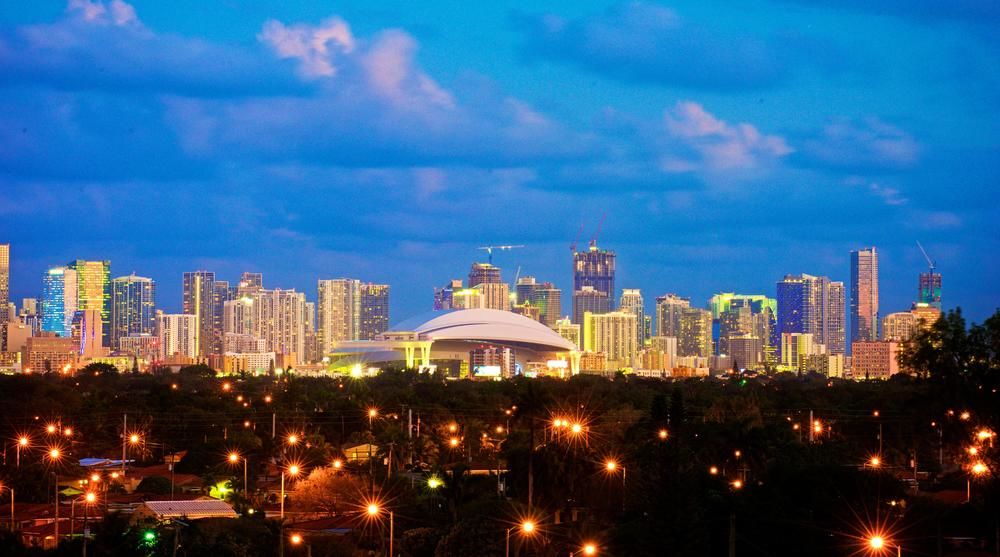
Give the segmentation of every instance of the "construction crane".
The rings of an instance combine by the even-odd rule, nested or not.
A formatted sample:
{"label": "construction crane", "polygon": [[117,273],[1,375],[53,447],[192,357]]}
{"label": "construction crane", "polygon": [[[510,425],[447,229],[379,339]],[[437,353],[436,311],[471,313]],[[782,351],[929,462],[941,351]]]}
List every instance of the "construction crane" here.
{"label": "construction crane", "polygon": [[488,261],[492,266],[492,258],[494,250],[510,250],[520,248],[524,248],[524,245],[492,245],[488,246],[481,246],[476,249],[481,250],[488,252]]}
{"label": "construction crane", "polygon": [[583,223],[581,223],[578,231],[575,238],[570,247],[571,252],[576,253],[578,243],[584,227]]}
{"label": "construction crane", "polygon": [[928,264],[929,268],[929,272],[933,274],[935,270],[936,266],[933,260],[931,259],[922,245],[919,241],[916,241],[917,245]]}
{"label": "construction crane", "polygon": [[606,218],[607,214],[606,211],[602,216],[600,220],[597,228],[594,234],[589,243],[591,250],[596,249],[597,245],[597,241]]}

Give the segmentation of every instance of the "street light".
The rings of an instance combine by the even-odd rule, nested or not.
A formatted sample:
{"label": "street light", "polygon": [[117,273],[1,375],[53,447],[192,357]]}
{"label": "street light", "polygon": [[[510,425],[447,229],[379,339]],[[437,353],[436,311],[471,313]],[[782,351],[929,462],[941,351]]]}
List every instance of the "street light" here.
{"label": "street light", "polygon": [[97,498],[96,494],[93,492],[87,492],[84,497],[84,513],[83,536],[83,546],[82,553],[83,557],[86,557],[87,553],[88,532],[87,527],[88,529],[89,510],[91,506],[96,502]]}
{"label": "street light", "polygon": [[334,469],[339,470],[343,467],[343,462],[340,458],[333,460],[332,465]]}
{"label": "street light", "polygon": [[294,446],[295,445],[299,442],[299,438],[297,434],[290,434],[287,438],[287,444],[290,445]]}
{"label": "street light", "polygon": [[574,557],[578,555],[582,555],[589,556],[597,555],[597,548],[596,544],[587,542],[583,544],[579,549],[571,553],[569,557]]}
{"label": "street light", "polygon": [[437,489],[443,485],[443,483],[440,479],[435,476],[431,476],[427,481],[427,487],[433,490]]}
{"label": "street light", "polygon": [[667,439],[669,434],[667,429],[660,429],[658,432],[658,438],[661,440],[665,440]]}
{"label": "street light", "polygon": [[528,519],[523,521],[516,526],[506,529],[506,534],[505,557],[510,557],[510,538],[512,531],[519,530],[522,535],[529,536],[533,535],[536,530],[536,523],[532,520]]}
{"label": "street light", "polygon": [[[390,556],[394,554],[393,550],[394,544],[394,512],[390,510],[388,513],[389,517],[390,532],[389,535],[389,554]],[[380,514],[382,510],[380,505],[376,501],[372,501],[367,504],[366,510],[368,515],[371,519],[377,518]]]}
{"label": "street light", "polygon": [[[302,535],[296,533],[291,535],[289,539],[290,543],[294,546],[303,545],[304,539]],[[311,557],[312,553],[311,550],[312,548],[310,544],[304,544],[306,548],[306,553],[307,557]]]}
{"label": "street light", "polygon": [[897,555],[897,557],[901,557],[901,546],[890,544],[882,535],[873,535],[868,540],[868,545],[873,553],[878,553],[880,554],[885,550],[895,547]]}
{"label": "street light", "polygon": [[967,502],[971,502],[971,480],[973,475],[979,477],[989,473],[989,468],[981,462],[977,462],[970,467],[970,474],[967,478]]}
{"label": "street light", "polygon": [[284,512],[285,501],[285,479],[286,475],[293,477],[297,476],[300,472],[300,467],[295,464],[290,464],[281,474],[281,485],[280,508],[280,518],[283,522],[285,511]]}
{"label": "street light", "polygon": [[869,466],[873,468],[877,468],[881,466],[881,460],[879,456],[872,456],[869,461]]}
{"label": "street light", "polygon": [[26,436],[21,435],[18,439],[16,445],[16,464],[18,468],[20,465],[20,455],[22,448],[27,449],[30,443],[30,439]]}
{"label": "street light", "polygon": [[238,453],[234,451],[229,454],[228,457],[229,462],[234,465],[237,465],[242,458],[243,464],[243,480],[244,478],[243,486],[244,496],[248,489],[247,459],[243,457]]}

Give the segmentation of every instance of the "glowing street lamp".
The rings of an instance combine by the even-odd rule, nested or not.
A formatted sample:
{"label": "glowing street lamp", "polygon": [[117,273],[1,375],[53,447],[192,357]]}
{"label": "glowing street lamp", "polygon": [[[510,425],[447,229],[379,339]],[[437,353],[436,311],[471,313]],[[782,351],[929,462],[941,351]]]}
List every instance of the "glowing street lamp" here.
{"label": "glowing street lamp", "polygon": [[338,470],[342,469],[343,465],[343,461],[339,458],[334,460],[333,459],[332,466],[334,469]]}
{"label": "glowing street lamp", "polygon": [[710,475],[714,475],[713,476],[718,474],[719,470],[717,466],[710,466],[709,470],[708,470]]}
{"label": "glowing street lamp", "polygon": [[869,461],[869,466],[873,468],[877,468],[881,466],[881,460],[879,456],[872,456]]}
{"label": "glowing street lamp", "polygon": [[30,439],[26,436],[21,435],[18,439],[16,445],[16,466],[19,467],[20,465],[20,454],[22,449],[28,449],[30,443]]}
{"label": "glowing street lamp", "polygon": [[431,476],[427,481],[427,485],[429,489],[435,490],[441,487],[443,483],[440,479],[435,476]]}
{"label": "glowing street lamp", "polygon": [[129,443],[133,445],[139,444],[141,441],[141,436],[135,433],[131,433],[129,437]]}
{"label": "glowing street lamp", "polygon": [[[388,553],[390,556],[394,554],[393,550],[394,542],[394,513],[391,509],[388,513],[389,515],[389,551]],[[369,517],[374,520],[379,516],[382,511],[382,509],[379,503],[375,501],[370,501],[366,507],[366,511]]]}
{"label": "glowing street lamp", "polygon": [[281,483],[280,506],[280,518],[283,524],[285,501],[285,476],[296,477],[300,472],[300,467],[295,464],[290,464],[281,474]]}
{"label": "glowing street lamp", "polygon": [[299,441],[299,439],[298,435],[294,434],[290,434],[287,438],[287,444],[292,446],[296,445]]}
{"label": "glowing street lamp", "polygon": [[571,553],[569,557],[574,557],[580,555],[590,556],[597,555],[597,548],[596,544],[587,542],[583,544],[578,550]]}
{"label": "glowing street lamp", "polygon": [[237,452],[234,451],[229,453],[228,457],[228,461],[233,465],[237,465],[241,459],[243,462],[243,470],[244,474],[243,481],[243,490],[245,495],[248,489],[247,459],[243,457]]}
{"label": "glowing street lamp", "polygon": [[48,424],[46,427],[46,432],[51,435],[56,433],[58,430],[57,426],[53,424]]}
{"label": "glowing street lamp", "polygon": [[669,434],[667,429],[660,429],[658,432],[658,438],[661,440],[665,440],[667,439]]}
{"label": "glowing street lamp", "polygon": [[982,462],[975,462],[970,468],[970,474],[967,478],[967,502],[971,502],[971,482],[972,476],[981,477],[989,472],[989,468]]}
{"label": "glowing street lamp", "polygon": [[886,550],[890,550],[895,546],[897,557],[901,557],[901,546],[897,545],[893,545],[881,535],[873,535],[868,540],[868,546],[873,553],[881,554]]}
{"label": "glowing street lamp", "polygon": [[311,553],[312,546],[309,544],[305,544],[304,541],[305,541],[302,535],[297,533],[293,533],[289,538],[289,542],[294,546],[304,545],[306,549],[306,553],[307,557],[312,557],[312,551]]}
{"label": "glowing street lamp", "polygon": [[456,437],[452,437],[449,439],[449,443],[450,447],[455,448],[459,446],[460,442],[460,440]]}
{"label": "glowing street lamp", "polygon": [[510,528],[506,529],[506,536],[505,557],[510,557],[510,540],[511,534],[514,530],[518,530],[523,536],[531,536],[536,532],[537,524],[532,520],[526,519],[519,524]]}
{"label": "glowing street lamp", "polygon": [[61,450],[57,447],[51,447],[48,452],[48,456],[51,461],[56,461],[60,459],[62,455],[61,454]]}

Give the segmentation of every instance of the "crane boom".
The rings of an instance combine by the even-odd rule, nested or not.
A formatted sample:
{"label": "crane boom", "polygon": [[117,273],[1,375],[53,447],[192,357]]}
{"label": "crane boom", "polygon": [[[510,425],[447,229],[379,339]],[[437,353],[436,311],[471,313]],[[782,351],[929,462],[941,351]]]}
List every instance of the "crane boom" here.
{"label": "crane boom", "polygon": [[935,262],[931,259],[922,245],[919,241],[916,241],[917,245],[928,264],[930,272],[933,273],[936,267]]}
{"label": "crane boom", "polygon": [[492,263],[493,250],[510,250],[518,248],[524,248],[524,245],[492,245],[488,246],[481,246],[476,249],[481,250],[488,252],[488,261],[491,265]]}

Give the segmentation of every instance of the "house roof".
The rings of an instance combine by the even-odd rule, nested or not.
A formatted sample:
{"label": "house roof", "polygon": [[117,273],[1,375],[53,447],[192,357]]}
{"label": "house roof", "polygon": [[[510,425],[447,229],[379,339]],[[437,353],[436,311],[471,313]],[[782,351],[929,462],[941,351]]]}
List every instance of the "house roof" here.
{"label": "house roof", "polygon": [[147,501],[140,506],[148,509],[161,518],[185,517],[193,519],[202,518],[236,518],[237,514],[231,505],[221,500],[211,499],[203,500],[175,501]]}

